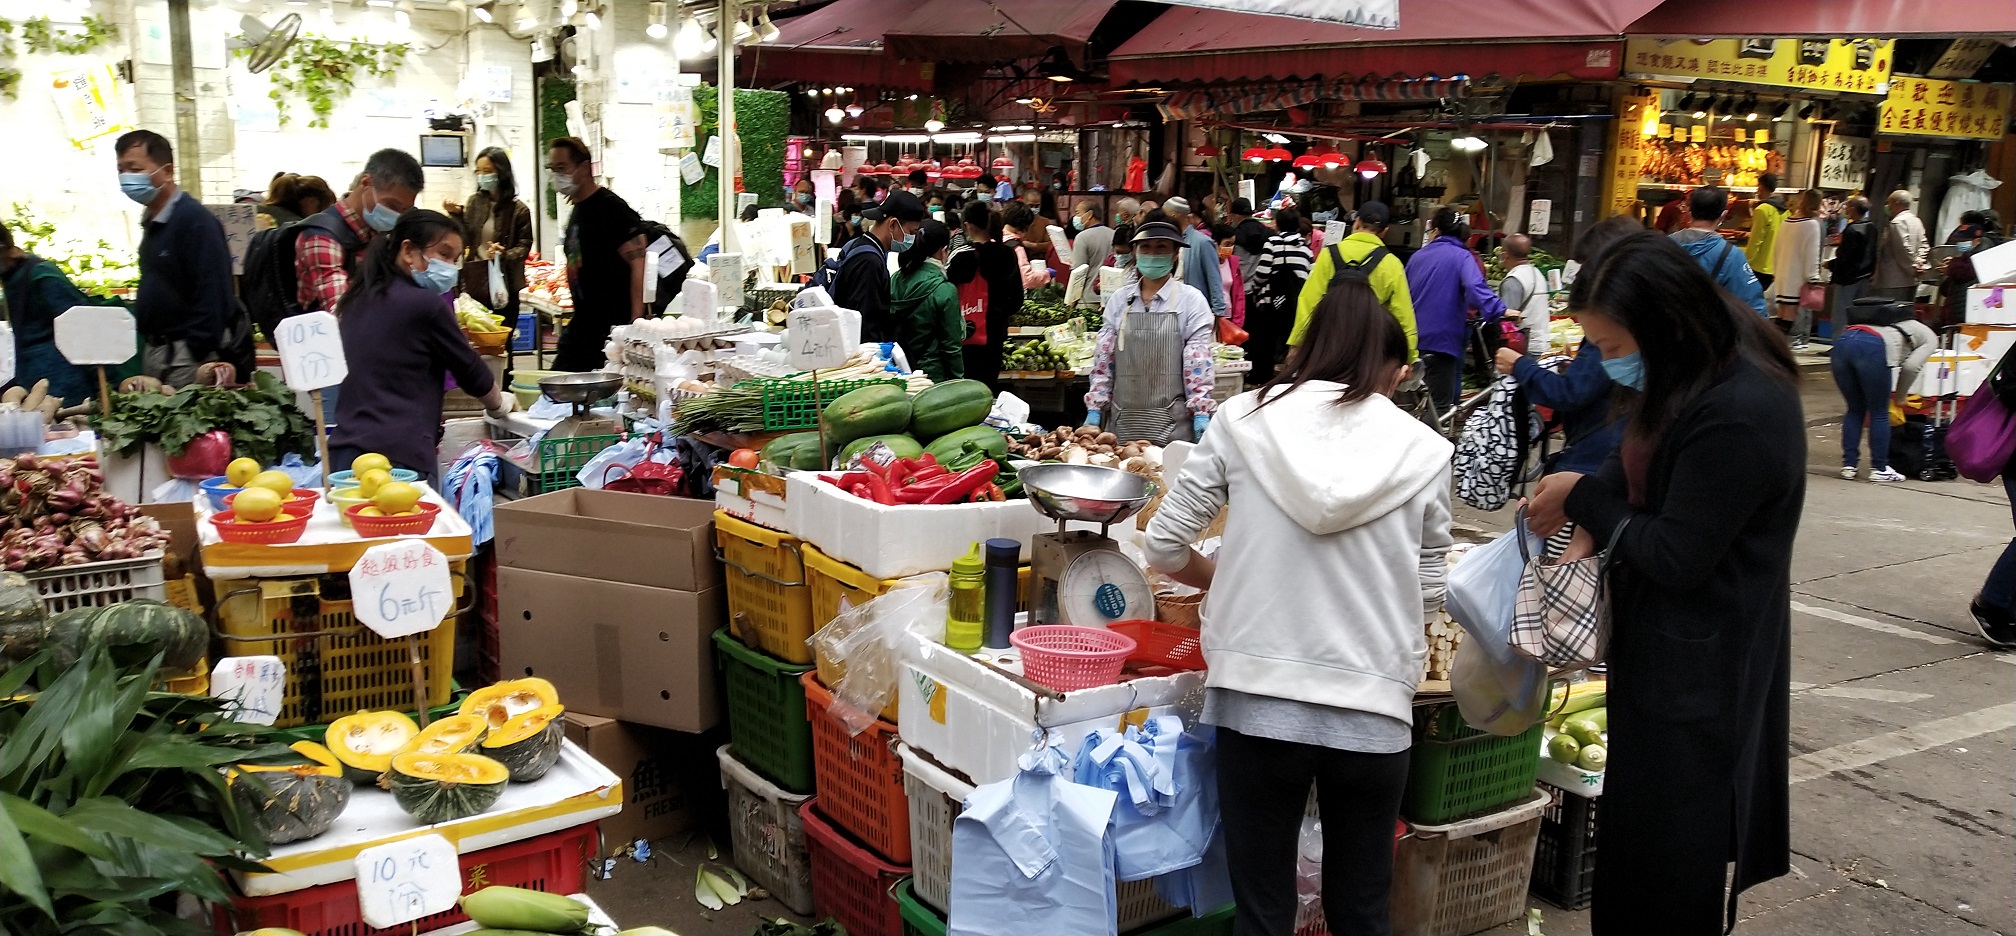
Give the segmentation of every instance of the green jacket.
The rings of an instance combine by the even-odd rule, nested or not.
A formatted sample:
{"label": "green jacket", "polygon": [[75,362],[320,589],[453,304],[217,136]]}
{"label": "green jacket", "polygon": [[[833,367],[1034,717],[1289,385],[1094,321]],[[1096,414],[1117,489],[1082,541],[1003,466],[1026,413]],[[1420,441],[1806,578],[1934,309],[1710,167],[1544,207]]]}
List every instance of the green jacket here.
{"label": "green jacket", "polygon": [[[1411,294],[1402,261],[1390,252],[1370,273],[1369,283],[1378,299],[1402,326],[1407,335],[1409,362],[1418,357],[1416,324]],[[1295,323],[1287,344],[1300,345],[1316,307],[1328,292],[1335,269],[1328,244],[1316,252],[1312,268],[1298,299]],[[1335,246],[1347,263],[1359,262],[1385,244],[1377,235],[1357,230]]]}
{"label": "green jacket", "polygon": [[962,317],[956,288],[946,278],[943,266],[927,261],[914,272],[899,271],[891,277],[890,308],[898,329],[898,341],[913,369],[924,372],[935,383],[963,377],[962,343],[965,337],[965,323]]}

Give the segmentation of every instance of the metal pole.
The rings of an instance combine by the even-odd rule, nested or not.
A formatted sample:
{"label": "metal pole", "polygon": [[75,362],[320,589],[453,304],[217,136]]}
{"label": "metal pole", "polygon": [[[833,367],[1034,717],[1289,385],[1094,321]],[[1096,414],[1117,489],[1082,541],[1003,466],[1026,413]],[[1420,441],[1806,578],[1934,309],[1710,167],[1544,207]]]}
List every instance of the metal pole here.
{"label": "metal pole", "polygon": [[190,15],[190,0],[167,0],[168,7],[175,117],[175,144],[178,185],[193,196],[201,197],[201,171],[202,161],[197,113],[196,83],[194,75]]}
{"label": "metal pole", "polygon": [[734,181],[740,174],[741,162],[738,139],[735,129],[734,87],[735,79],[735,33],[740,11],[740,0],[719,0],[716,26],[718,59],[717,68],[717,136],[721,142],[721,162],[718,168],[717,211],[720,234],[719,242],[723,253],[737,253],[741,251],[734,224],[737,214]]}

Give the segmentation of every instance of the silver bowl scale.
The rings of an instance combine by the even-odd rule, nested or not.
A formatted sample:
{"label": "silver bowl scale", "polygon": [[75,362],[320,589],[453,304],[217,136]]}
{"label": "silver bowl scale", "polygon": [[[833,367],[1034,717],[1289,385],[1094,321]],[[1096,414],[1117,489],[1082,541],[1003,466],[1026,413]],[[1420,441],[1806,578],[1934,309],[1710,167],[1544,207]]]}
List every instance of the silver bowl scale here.
{"label": "silver bowl scale", "polygon": [[[1044,464],[1022,469],[1018,474],[1030,504],[1039,512],[1058,521],[1058,532],[1032,536],[1031,570],[1037,585],[1031,613],[1033,623],[1102,627],[1119,620],[1154,617],[1153,597],[1145,576],[1107,534],[1111,524],[1133,517],[1155,496],[1156,488],[1146,478],[1113,468],[1086,465]],[[1065,529],[1067,521],[1100,523],[1101,532]]]}
{"label": "silver bowl scale", "polygon": [[607,397],[622,386],[622,376],[597,372],[586,372],[553,375],[539,379],[539,387],[544,395],[558,402],[570,403],[573,407],[573,413],[559,421],[547,434],[546,438],[557,439],[593,435],[612,434],[617,430],[613,421],[590,415],[593,403]]}

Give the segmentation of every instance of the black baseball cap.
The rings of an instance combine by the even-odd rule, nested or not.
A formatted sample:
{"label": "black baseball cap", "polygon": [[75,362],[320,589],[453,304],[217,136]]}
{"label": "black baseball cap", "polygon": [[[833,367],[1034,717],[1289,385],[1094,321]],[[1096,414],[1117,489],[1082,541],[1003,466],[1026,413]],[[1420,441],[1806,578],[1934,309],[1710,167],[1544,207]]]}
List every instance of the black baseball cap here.
{"label": "black baseball cap", "polygon": [[1229,214],[1245,216],[1250,216],[1254,213],[1251,201],[1243,197],[1233,199],[1228,210]]}
{"label": "black baseball cap", "polygon": [[1370,226],[1379,227],[1384,227],[1390,223],[1390,210],[1385,203],[1378,201],[1369,201],[1359,207],[1356,213],[1356,220]]}
{"label": "black baseball cap", "polygon": [[1184,243],[1184,238],[1175,225],[1168,222],[1157,221],[1142,224],[1132,238],[1132,243],[1138,243],[1149,240],[1164,240],[1179,243]]}
{"label": "black baseball cap", "polygon": [[927,212],[922,202],[915,196],[904,190],[893,190],[878,204],[862,212],[862,216],[868,220],[878,222],[888,217],[892,217],[905,222],[921,222],[927,218]]}

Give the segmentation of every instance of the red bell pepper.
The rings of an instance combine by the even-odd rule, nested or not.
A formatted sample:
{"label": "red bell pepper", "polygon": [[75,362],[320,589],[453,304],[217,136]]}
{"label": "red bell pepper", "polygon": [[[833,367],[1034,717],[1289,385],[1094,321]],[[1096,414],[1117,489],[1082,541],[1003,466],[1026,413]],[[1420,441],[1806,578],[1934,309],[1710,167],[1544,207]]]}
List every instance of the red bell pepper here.
{"label": "red bell pepper", "polygon": [[927,496],[923,504],[950,504],[960,502],[992,481],[1000,467],[993,461],[989,459],[953,477],[951,481]]}

